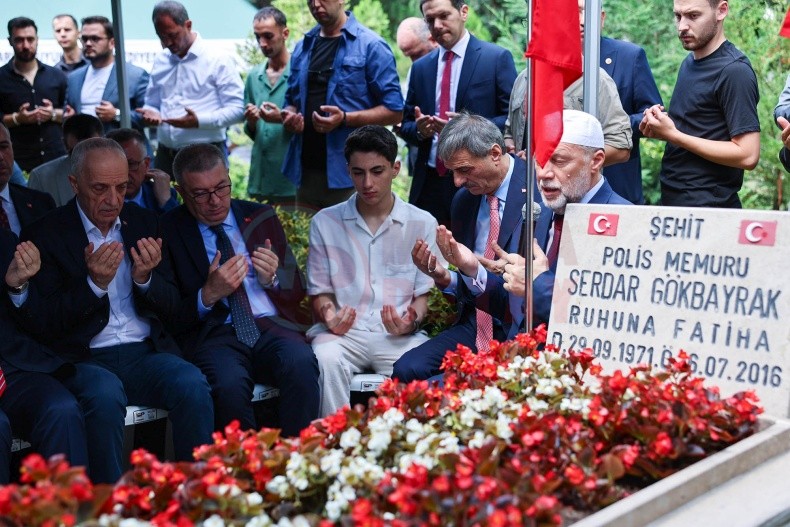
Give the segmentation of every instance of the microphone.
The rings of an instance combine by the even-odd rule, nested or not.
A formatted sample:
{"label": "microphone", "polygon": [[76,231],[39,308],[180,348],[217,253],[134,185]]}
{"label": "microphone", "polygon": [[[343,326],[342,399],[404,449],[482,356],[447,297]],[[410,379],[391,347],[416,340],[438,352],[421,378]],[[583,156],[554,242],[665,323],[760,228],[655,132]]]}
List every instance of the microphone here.
{"label": "microphone", "polygon": [[[519,242],[519,246],[518,253],[525,257],[526,229],[526,202],[522,207],[522,219],[524,223],[522,229],[521,236]],[[542,209],[539,203],[533,201],[532,206],[533,234],[534,234],[536,222],[541,213]]]}

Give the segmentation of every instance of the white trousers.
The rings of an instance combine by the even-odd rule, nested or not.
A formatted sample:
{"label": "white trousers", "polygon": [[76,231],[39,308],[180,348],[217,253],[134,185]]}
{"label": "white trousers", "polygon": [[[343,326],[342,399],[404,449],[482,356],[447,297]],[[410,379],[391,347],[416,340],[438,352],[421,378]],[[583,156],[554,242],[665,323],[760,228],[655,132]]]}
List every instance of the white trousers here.
{"label": "white trousers", "polygon": [[320,417],[331,415],[350,402],[350,385],[353,374],[372,371],[381,375],[391,376],[394,362],[406,352],[428,340],[428,336],[423,331],[412,335],[394,336],[384,332],[374,332],[352,328],[343,336],[335,335],[322,326],[311,328],[308,335],[313,337],[312,346],[318,361],[320,372],[321,396]]}

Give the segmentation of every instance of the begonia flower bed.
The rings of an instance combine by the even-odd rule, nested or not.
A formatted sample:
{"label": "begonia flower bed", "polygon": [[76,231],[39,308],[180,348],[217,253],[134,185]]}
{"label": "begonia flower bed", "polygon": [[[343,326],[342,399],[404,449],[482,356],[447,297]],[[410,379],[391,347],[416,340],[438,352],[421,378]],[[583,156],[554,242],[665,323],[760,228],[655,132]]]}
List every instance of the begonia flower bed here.
{"label": "begonia flower bed", "polygon": [[475,354],[463,346],[445,356],[445,383],[442,388],[425,382],[402,383],[387,381],[367,407],[346,408],[311,425],[296,439],[281,439],[277,430],[241,431],[235,422],[214,436],[214,443],[195,449],[195,463],[164,463],[142,449],[132,453],[132,469],[113,487],[90,484],[81,468],[72,468],[56,456],[48,462],[33,454],[23,462],[22,484],[0,488],[0,516],[9,525],[191,526],[344,525],[369,526],[446,525],[461,526],[542,526],[565,524],[600,509],[755,432],[761,410],[752,391],[721,399],[717,390],[691,374],[688,356],[682,352],[661,371],[642,366],[604,376],[590,350],[560,354],[550,345],[541,351],[544,329],[505,343],[495,343],[489,352]]}

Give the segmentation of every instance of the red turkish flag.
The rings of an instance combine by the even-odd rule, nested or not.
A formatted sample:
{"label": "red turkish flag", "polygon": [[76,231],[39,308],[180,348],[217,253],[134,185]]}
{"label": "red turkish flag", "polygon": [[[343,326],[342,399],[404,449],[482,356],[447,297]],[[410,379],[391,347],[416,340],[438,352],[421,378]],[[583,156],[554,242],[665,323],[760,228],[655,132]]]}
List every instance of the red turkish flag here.
{"label": "red turkish flag", "polygon": [[790,8],[789,8],[779,33],[779,35],[786,38],[790,38]]}
{"label": "red turkish flag", "polygon": [[533,152],[539,165],[544,166],[560,141],[562,134],[563,91],[572,83],[582,75],[582,61],[581,38],[578,9],[578,2],[574,0],[533,0],[532,11],[532,32],[526,55],[532,62],[533,112]]}

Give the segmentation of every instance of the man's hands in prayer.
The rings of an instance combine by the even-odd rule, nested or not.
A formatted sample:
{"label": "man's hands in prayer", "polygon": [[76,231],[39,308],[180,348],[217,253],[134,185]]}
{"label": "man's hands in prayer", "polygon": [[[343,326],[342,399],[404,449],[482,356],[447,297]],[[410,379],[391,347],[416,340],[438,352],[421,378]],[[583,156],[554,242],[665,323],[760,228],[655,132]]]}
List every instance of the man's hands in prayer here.
{"label": "man's hands in prayer", "polygon": [[327,328],[334,334],[340,336],[344,335],[352,327],[356,317],[356,312],[353,308],[346,306],[337,311],[333,302],[327,302],[320,306],[320,313]]}
{"label": "man's hands in prayer", "polygon": [[304,129],[304,118],[302,114],[297,112],[293,106],[290,106],[280,112],[281,116],[281,120],[286,131],[296,134],[301,134]]}
{"label": "man's hands in prayer", "polygon": [[116,109],[113,104],[108,101],[103,100],[95,109],[96,116],[101,121],[105,123],[112,122],[116,117]]}
{"label": "man's hands in prayer", "polygon": [[[504,289],[516,296],[523,296],[525,293],[526,260],[520,255],[515,253],[507,253],[496,244],[492,246],[498,259],[492,260],[479,256],[477,257],[480,263],[489,271],[495,274],[501,274],[504,281]],[[545,254],[540,248],[537,242],[533,238],[533,281],[541,274],[549,269],[549,265],[548,260]]]}
{"label": "man's hands in prayer", "polygon": [[95,285],[101,289],[106,291],[110,283],[113,279],[119,267],[124,255],[123,243],[114,241],[113,242],[103,243],[94,252],[94,245],[91,241],[85,249],[84,254],[89,276]]}
{"label": "man's hands in prayer", "polygon": [[451,279],[449,271],[444,267],[438,263],[436,255],[433,255],[426,240],[417,239],[411,253],[412,259],[414,263],[421,272],[432,277],[436,285],[440,289],[445,289],[450,285]]}
{"label": "man's hands in prayer", "polygon": [[199,124],[198,118],[196,112],[190,108],[185,107],[185,115],[180,117],[164,119],[163,122],[170,124],[172,126],[179,128],[198,128]]}
{"label": "man's hands in prayer", "polygon": [[283,113],[277,105],[271,102],[266,101],[260,106],[259,111],[260,118],[269,123],[283,123]]}
{"label": "man's hands in prayer", "polygon": [[251,103],[247,103],[245,108],[244,117],[248,126],[252,130],[254,130],[258,121],[261,117],[261,113],[260,109],[255,105]]}
{"label": "man's hands in prayer", "polygon": [[344,112],[339,107],[330,105],[323,105],[319,107],[320,111],[325,113],[327,115],[322,115],[314,111],[312,114],[312,118],[313,126],[316,132],[326,134],[343,125],[344,119]]}
{"label": "man's hands in prayer", "polygon": [[5,278],[7,285],[14,288],[18,288],[22,286],[40,270],[41,264],[40,253],[36,246],[31,241],[25,241],[17,245],[13,258],[8,268]]}
{"label": "man's hands in prayer", "polygon": [[211,307],[219,300],[228,296],[234,292],[238,287],[242,285],[243,280],[247,273],[248,267],[247,261],[244,255],[240,254],[234,256],[228,259],[224,264],[220,265],[221,252],[218,250],[209,268],[208,278],[202,289],[202,301],[204,306]]}
{"label": "man's hands in prayer", "polygon": [[663,105],[655,105],[644,110],[644,115],[639,127],[640,131],[645,137],[663,140],[669,142],[673,142],[673,138],[677,130],[673,121],[664,110]]}
{"label": "man's hands in prayer", "polygon": [[380,312],[382,321],[385,328],[388,333],[396,336],[410,334],[416,330],[417,326],[415,322],[417,319],[417,314],[415,310],[412,306],[408,306],[406,312],[402,316],[398,315],[395,306],[385,304]]}
{"label": "man's hands in prayer", "polygon": [[436,115],[427,115],[423,114],[417,105],[415,108],[415,121],[419,135],[423,138],[431,138],[435,134],[439,134],[452,117],[454,117],[458,114],[454,112],[447,112],[447,119],[443,119]]}
{"label": "man's hands in prayer", "polygon": [[162,123],[162,119],[160,113],[155,110],[143,108],[136,108],[135,110],[142,118],[144,126],[151,126],[155,127],[160,125]]}
{"label": "man's hands in prayer", "polygon": [[152,181],[155,198],[157,203],[160,208],[164,206],[171,197],[171,180],[170,175],[160,169],[150,168],[145,175],[146,178]]}
{"label": "man's hands in prayer", "polygon": [[269,286],[273,285],[275,276],[279,263],[279,259],[276,253],[271,250],[272,245],[269,239],[266,239],[264,246],[257,246],[251,256],[253,266],[255,270],[258,281],[262,286]]}
{"label": "man's hands in prayer", "polygon": [[446,261],[450,264],[454,265],[465,275],[469,277],[476,277],[479,263],[477,258],[473,252],[463,244],[457,242],[454,238],[451,231],[447,229],[443,224],[437,227],[437,244]]}
{"label": "man's hands in prayer", "polygon": [[162,261],[162,239],[147,237],[137,241],[137,247],[132,247],[130,251],[132,262],[132,277],[135,283],[139,285],[147,283],[153,270]]}

